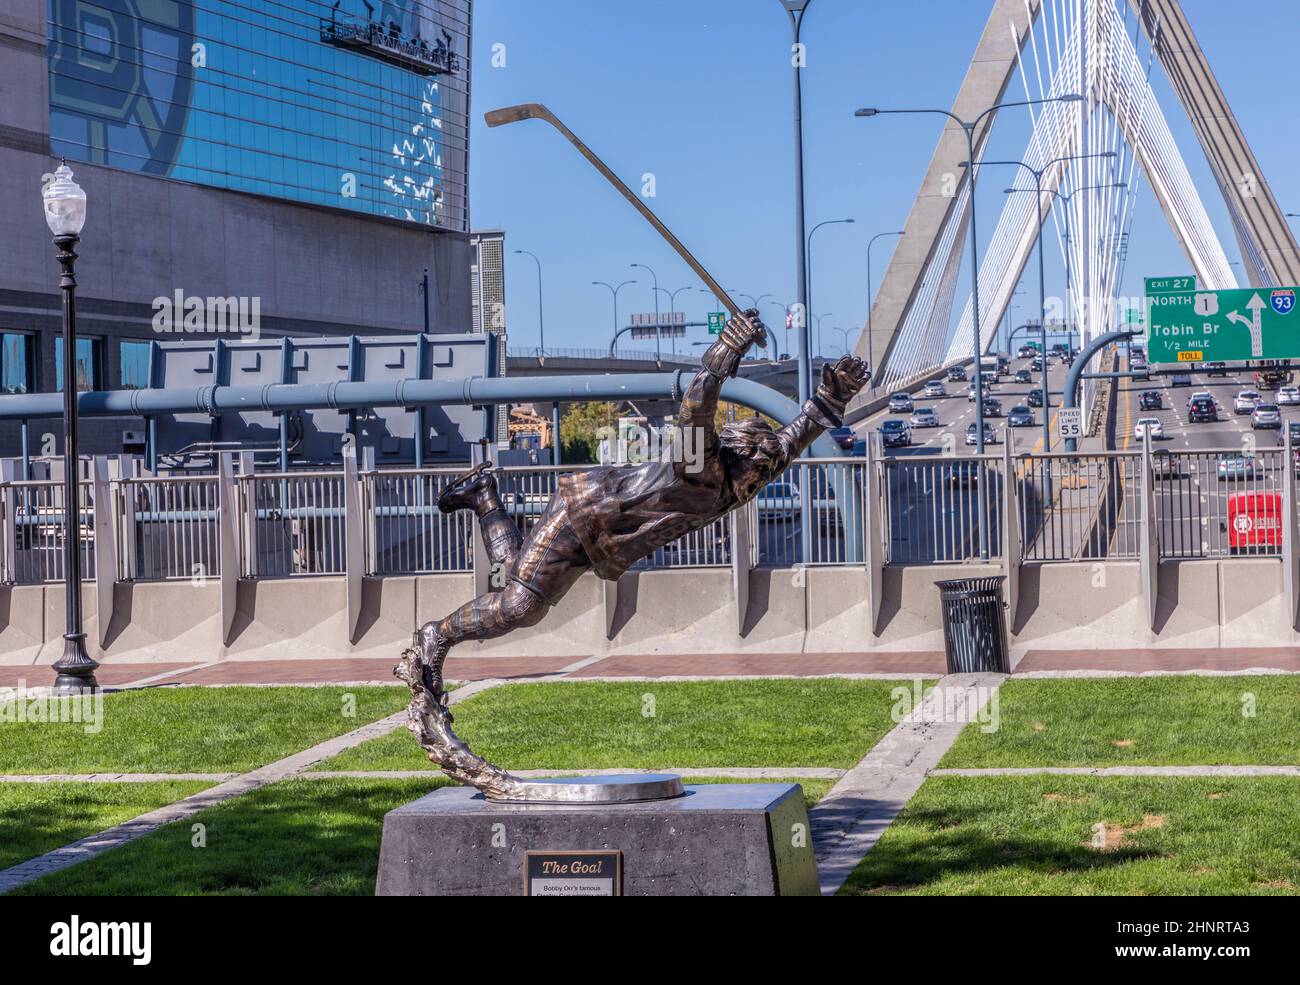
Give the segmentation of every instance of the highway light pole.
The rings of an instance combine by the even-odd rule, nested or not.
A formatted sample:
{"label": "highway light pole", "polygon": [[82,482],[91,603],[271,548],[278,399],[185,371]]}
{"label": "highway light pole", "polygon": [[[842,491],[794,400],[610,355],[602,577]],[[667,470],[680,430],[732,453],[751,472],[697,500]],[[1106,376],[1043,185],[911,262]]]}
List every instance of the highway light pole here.
{"label": "highway light pole", "polygon": [[[976,223],[976,168],[968,168],[969,192],[970,234],[973,328],[973,358],[976,394],[977,453],[982,455],[985,451],[983,401],[981,395],[982,375],[980,361],[983,349],[980,322],[978,245]],[[868,118],[883,114],[940,114],[946,116],[964,131],[968,149],[967,161],[975,160],[975,129],[986,116],[1000,109],[1056,102],[1079,102],[1084,98],[1076,93],[1063,96],[999,103],[984,110],[972,120],[966,121],[945,109],[892,109],[862,108],[855,111],[855,116]],[[982,554],[987,554],[987,536],[981,523]]]}
{"label": "highway light pole", "polygon": [[[804,183],[801,73],[805,62],[803,46],[800,40],[802,21],[812,0],[779,0],[789,17],[791,28],[791,62],[793,74],[793,114],[795,146],[795,223],[797,267],[796,286],[798,298],[796,325],[798,348],[798,399],[801,407],[810,399],[812,392],[807,286],[806,228]],[[807,563],[810,557],[812,516],[810,496],[800,496],[800,563]]]}
{"label": "highway light pole", "polygon": [[[1070,161],[1097,158],[1113,158],[1117,155],[1113,150],[1095,153],[1061,156],[1050,161],[1040,168],[1035,168],[1022,161],[986,161],[981,164],[1015,166],[1027,171],[1033,176],[1035,184],[1035,203],[1039,211],[1036,236],[1038,259],[1040,295],[1040,336],[1043,365],[1042,384],[1044,399],[1042,433],[1044,452],[1051,452],[1048,374],[1048,362],[1045,283],[1043,244],[1043,231],[1046,215],[1042,209],[1042,176],[1056,165]],[[1070,321],[1067,311],[1066,322]]]}
{"label": "highway light pole", "polygon": [[[656,291],[661,291],[670,296],[670,314],[675,313],[676,309],[675,304],[675,299],[677,294],[684,290],[690,290],[692,286],[688,285],[671,291],[664,288],[655,288]],[[675,341],[676,337],[674,325],[674,331],[670,336],[672,343],[672,352],[675,357],[676,354],[676,346]]]}
{"label": "highway light pole", "polygon": [[816,357],[821,355],[821,324],[823,319],[834,313],[827,312],[819,316],[815,316],[817,327],[816,338],[817,336],[817,348],[815,353]]}
{"label": "highway light pole", "polygon": [[58,251],[57,258],[62,271],[60,279],[63,319],[62,344],[63,425],[64,429],[63,534],[63,555],[65,603],[64,651],[52,667],[57,676],[52,690],[55,695],[74,695],[99,688],[94,672],[99,665],[86,651],[81,609],[81,523],[79,489],[78,400],[75,293],[76,285],[74,269],[78,256],[75,250],[86,218],[87,202],[85,193],[73,179],[73,173],[64,160],[42,190],[45,217]]}
{"label": "highway light pole", "polygon": [[[798,399],[801,405],[811,397],[811,365],[808,347],[808,334],[807,261],[805,249],[806,231],[804,197],[801,73],[804,62],[800,38],[802,21],[812,0],[780,0],[788,15],[791,27],[791,61],[793,72],[793,94],[795,153],[795,197],[797,313],[798,371]],[[806,526],[808,518],[806,510],[803,517]]]}
{"label": "highway light pole", "polygon": [[778,357],[789,355],[789,335],[791,318],[790,317],[791,306],[772,299],[768,303],[783,309],[783,315],[782,326],[784,333],[784,345],[778,353]]}
{"label": "highway light pole", "polygon": [[[808,282],[805,293],[806,303],[809,307],[805,310],[811,310],[812,292],[812,272],[811,249],[813,236],[822,226],[837,224],[853,224],[855,220],[851,218],[843,218],[844,219],[825,220],[816,224],[808,235],[806,254],[808,258]],[[816,354],[820,355],[821,350],[820,319],[818,324]]]}
{"label": "highway light pole", "polygon": [[655,313],[656,362],[657,366],[662,361],[661,354],[661,344],[659,322],[660,317],[658,295],[659,289],[655,272],[646,265],[634,262],[629,265],[634,268],[641,268],[647,270],[652,278],[652,293],[654,301]]}
{"label": "highway light pole", "polygon": [[537,266],[538,280],[538,303],[539,325],[539,345],[538,354],[539,360],[545,357],[544,332],[543,306],[542,268],[539,258],[531,251],[516,249],[514,253],[527,255],[533,258]]}
{"label": "highway light pole", "polygon": [[[1065,254],[1066,307],[1065,320],[1067,331],[1071,331],[1071,326],[1074,322],[1071,286],[1070,231],[1068,206],[1071,199],[1080,192],[1093,189],[1127,187],[1125,181],[1082,186],[1064,196],[1052,188],[1045,190],[1064,205],[1062,211],[1066,249]],[[1050,450],[1050,443],[1047,439],[1047,419],[1050,407],[1050,389],[1048,383],[1048,357],[1046,340],[1045,299],[1043,300],[1042,340],[1045,451]],[[1039,255],[1040,295],[1043,290],[1042,222],[1039,224]],[[1040,174],[1036,174],[1036,202],[1041,202],[1042,187]],[[1004,190],[1004,194],[1030,192],[1029,188],[1009,188]],[[1081,155],[1085,157],[1113,157],[1115,152],[1105,152],[1097,155]],[[1017,164],[1028,167],[1021,162],[987,162]]]}
{"label": "highway light pole", "polygon": [[870,385],[874,387],[876,383],[876,369],[873,356],[873,346],[872,309],[873,305],[871,265],[871,252],[874,242],[883,237],[904,235],[904,231],[890,231],[878,233],[871,237],[867,246],[867,286],[868,296],[867,347],[867,361],[870,374]]}
{"label": "highway light pole", "polygon": [[620,327],[618,323],[618,293],[624,287],[629,285],[639,283],[635,280],[628,280],[620,283],[617,287],[607,282],[599,281],[592,281],[593,286],[605,286],[611,291],[613,302],[614,332],[614,338],[616,338]]}
{"label": "highway light pole", "polygon": [[833,326],[831,331],[836,331],[842,334],[844,342],[844,353],[846,354],[850,352],[849,343],[849,338],[850,330],[848,330],[838,326]]}

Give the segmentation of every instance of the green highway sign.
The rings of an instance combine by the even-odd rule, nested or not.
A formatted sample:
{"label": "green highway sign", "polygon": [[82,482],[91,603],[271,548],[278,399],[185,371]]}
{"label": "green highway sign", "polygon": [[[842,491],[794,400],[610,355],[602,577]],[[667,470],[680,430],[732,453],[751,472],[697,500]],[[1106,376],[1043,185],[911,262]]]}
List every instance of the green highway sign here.
{"label": "green highway sign", "polygon": [[1153,363],[1186,363],[1300,358],[1300,312],[1296,312],[1297,287],[1280,288],[1250,288],[1215,291],[1189,291],[1149,295],[1147,299],[1148,317],[1148,362]]}
{"label": "green highway sign", "polygon": [[725,325],[726,317],[726,312],[708,312],[708,333],[712,335],[720,335]]}
{"label": "green highway sign", "polygon": [[1151,277],[1145,278],[1145,294],[1149,295],[1163,293],[1193,291],[1199,287],[1195,275],[1175,277]]}

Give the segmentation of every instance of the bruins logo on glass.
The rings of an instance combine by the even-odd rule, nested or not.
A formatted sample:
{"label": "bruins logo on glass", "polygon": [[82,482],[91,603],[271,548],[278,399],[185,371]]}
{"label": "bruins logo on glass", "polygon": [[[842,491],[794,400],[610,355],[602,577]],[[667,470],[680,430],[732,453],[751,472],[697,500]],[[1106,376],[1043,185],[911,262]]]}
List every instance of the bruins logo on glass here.
{"label": "bruins logo on glass", "polygon": [[51,133],[55,152],[71,158],[146,173],[167,175],[177,160],[190,107],[193,79],[191,54],[194,37],[194,6],[181,0],[53,0],[49,44]]}

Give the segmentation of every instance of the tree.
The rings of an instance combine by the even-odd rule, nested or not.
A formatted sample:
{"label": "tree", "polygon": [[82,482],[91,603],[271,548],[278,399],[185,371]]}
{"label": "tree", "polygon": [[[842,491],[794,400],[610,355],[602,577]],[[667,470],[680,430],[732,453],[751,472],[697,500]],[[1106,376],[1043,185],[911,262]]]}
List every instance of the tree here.
{"label": "tree", "polygon": [[594,464],[598,462],[599,440],[598,431],[604,427],[616,428],[619,414],[618,404],[607,401],[572,403],[560,420],[560,439],[564,463],[583,464]]}

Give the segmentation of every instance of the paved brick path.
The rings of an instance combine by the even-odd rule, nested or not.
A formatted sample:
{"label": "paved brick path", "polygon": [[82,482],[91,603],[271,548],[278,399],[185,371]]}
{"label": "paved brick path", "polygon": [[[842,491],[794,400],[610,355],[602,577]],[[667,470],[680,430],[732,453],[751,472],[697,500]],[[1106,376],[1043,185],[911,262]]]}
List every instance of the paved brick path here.
{"label": "paved brick path", "polygon": [[1067,650],[1028,650],[1012,671],[1017,675],[1028,673],[1089,671],[1131,673],[1208,671],[1213,672],[1237,672],[1254,669],[1291,673],[1300,672],[1300,647],[1272,647],[1268,648]]}
{"label": "paved brick path", "polygon": [[[934,651],[858,653],[778,653],[642,654],[595,657],[584,663],[575,657],[537,656],[514,657],[450,656],[445,672],[450,680],[514,679],[567,672],[568,679],[612,678],[820,676],[832,675],[941,676],[946,671],[943,653]],[[397,683],[391,672],[394,660],[375,658],[324,659],[153,663],[105,663],[97,673],[102,685],[118,687],[134,683],[215,685],[260,684]],[[1017,662],[1013,675],[1180,673],[1238,673],[1251,670],[1300,674],[1300,647],[1267,648],[1221,649],[1030,650]],[[0,665],[0,688],[13,687],[23,680],[29,688],[51,684],[54,676],[45,665]]]}
{"label": "paved brick path", "polygon": [[619,655],[607,657],[570,675],[575,678],[644,677],[688,676],[695,677],[791,676],[807,676],[881,674],[892,675],[919,674],[938,677],[946,671],[944,655],[938,652],[921,651],[900,653],[685,654]]}

